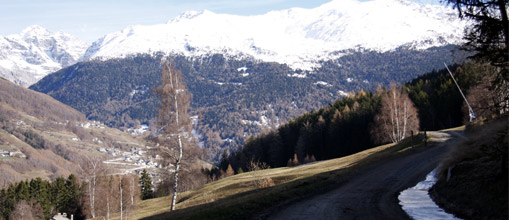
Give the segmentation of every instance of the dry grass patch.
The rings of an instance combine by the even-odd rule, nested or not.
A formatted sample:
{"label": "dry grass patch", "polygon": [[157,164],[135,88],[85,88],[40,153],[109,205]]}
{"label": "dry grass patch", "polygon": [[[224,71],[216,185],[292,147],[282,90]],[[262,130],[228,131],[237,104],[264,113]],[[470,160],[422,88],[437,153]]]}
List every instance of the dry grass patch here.
{"label": "dry grass patch", "polygon": [[200,188],[180,194],[176,211],[168,212],[170,202],[168,197],[142,201],[138,207],[137,212],[133,217],[137,219],[141,218],[150,219],[189,219],[245,219],[259,213],[263,210],[281,202],[301,199],[326,190],[343,181],[346,175],[368,164],[388,157],[405,153],[422,146],[423,135],[414,137],[414,146],[410,146],[411,139],[406,139],[399,144],[388,144],[363,151],[355,154],[340,158],[306,164],[294,167],[285,167],[247,172],[225,178],[205,185]]}

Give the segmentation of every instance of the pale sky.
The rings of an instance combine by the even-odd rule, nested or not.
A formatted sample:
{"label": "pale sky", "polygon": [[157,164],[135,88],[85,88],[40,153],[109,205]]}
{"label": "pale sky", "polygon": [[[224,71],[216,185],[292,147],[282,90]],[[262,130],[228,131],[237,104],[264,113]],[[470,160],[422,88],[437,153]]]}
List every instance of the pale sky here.
{"label": "pale sky", "polygon": [[[192,10],[199,11],[204,9],[219,13],[242,15],[254,15],[263,14],[273,10],[278,10],[296,7],[305,8],[314,8],[331,0],[121,0],[0,0],[0,37],[18,33],[28,26],[33,25],[39,25],[48,29],[53,32],[62,31],[73,35],[86,42],[90,43],[107,34],[121,30],[127,26],[140,24],[145,25],[165,23],[185,11]],[[411,0],[427,4],[439,4],[439,0]]]}

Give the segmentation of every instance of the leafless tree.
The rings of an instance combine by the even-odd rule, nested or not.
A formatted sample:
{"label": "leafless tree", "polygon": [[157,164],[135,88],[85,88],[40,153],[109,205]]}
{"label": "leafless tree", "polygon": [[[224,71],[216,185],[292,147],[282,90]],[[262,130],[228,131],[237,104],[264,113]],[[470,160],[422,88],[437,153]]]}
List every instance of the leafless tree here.
{"label": "leafless tree", "polygon": [[411,131],[418,131],[419,127],[419,122],[417,110],[407,93],[401,91],[395,84],[391,84],[389,91],[383,94],[379,110],[374,119],[374,124],[371,129],[371,133],[374,140],[380,143],[392,142],[396,143],[402,140],[409,135]]}
{"label": "leafless tree", "polygon": [[131,210],[136,205],[139,200],[140,194],[140,188],[137,184],[139,180],[137,176],[133,174],[127,174],[129,175],[125,175],[123,179],[126,182],[122,184],[124,188],[123,192],[125,193],[127,198],[124,199],[127,200],[122,203],[124,203],[125,211],[125,219],[128,219],[129,215],[129,210]]}
{"label": "leafless tree", "polygon": [[119,201],[120,207],[119,205],[120,211],[120,220],[123,220],[123,188],[122,179],[123,175],[119,175]]}
{"label": "leafless tree", "polygon": [[180,172],[185,147],[189,146],[191,140],[190,133],[191,123],[188,111],[190,105],[191,95],[187,90],[182,78],[182,72],[175,69],[174,64],[167,60],[163,62],[162,81],[162,85],[156,90],[160,97],[161,101],[161,106],[158,113],[158,142],[159,146],[157,150],[160,154],[168,168],[173,167],[174,176],[173,181],[173,195],[170,209],[174,211],[177,197],[179,180],[179,170]]}
{"label": "leafless tree", "polygon": [[[476,73],[480,75],[480,79],[478,84],[472,87],[467,91],[466,98],[469,101],[472,108],[475,112],[477,118],[482,119],[492,119],[509,112],[509,81],[497,81],[496,76],[502,71],[500,67],[496,67],[485,63],[479,63],[473,64],[472,62],[471,67]],[[468,110],[466,105],[464,103],[464,109]]]}
{"label": "leafless tree", "polygon": [[116,186],[115,188],[116,183],[116,179],[114,176],[110,175],[106,176],[103,182],[102,181],[103,185],[102,189],[104,193],[102,194],[104,197],[106,211],[106,220],[110,220],[110,213],[115,210],[114,205],[115,207],[115,202]]}
{"label": "leafless tree", "polygon": [[232,176],[235,174],[233,168],[232,169],[231,164],[228,164],[228,166],[225,172],[225,176],[227,177]]}
{"label": "leafless tree", "polygon": [[9,219],[23,220],[27,220],[44,219],[42,208],[40,206],[35,200],[25,201],[26,200],[21,200],[16,203],[14,209],[9,216]]}
{"label": "leafless tree", "polygon": [[90,214],[94,219],[96,216],[96,211],[95,207],[96,201],[96,191],[98,184],[98,178],[102,176],[105,170],[103,164],[103,159],[97,156],[86,156],[84,160],[78,164],[81,170],[88,187],[88,201],[90,210]]}
{"label": "leafless tree", "polygon": [[14,210],[11,214],[10,213],[9,219],[17,219],[22,220],[27,219],[25,220],[33,219],[31,207],[25,200],[21,200],[15,205]]}

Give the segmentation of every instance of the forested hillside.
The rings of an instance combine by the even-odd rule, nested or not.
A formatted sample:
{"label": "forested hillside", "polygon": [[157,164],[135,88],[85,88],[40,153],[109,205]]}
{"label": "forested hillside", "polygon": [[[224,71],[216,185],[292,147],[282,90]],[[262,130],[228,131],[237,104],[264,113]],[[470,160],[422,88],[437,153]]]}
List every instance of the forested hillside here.
{"label": "forested hillside", "polygon": [[[172,57],[178,68],[182,70],[187,86],[193,95],[191,107],[192,115],[198,116],[196,128],[205,147],[210,151],[211,159],[218,160],[223,149],[236,149],[244,144],[244,139],[265,129],[273,129],[292,118],[325,105],[344,96],[348,91],[373,90],[379,85],[387,85],[391,82],[404,82],[431,70],[440,68],[444,60],[451,63],[460,62],[464,59],[465,54],[456,50],[456,46],[447,46],[415,51],[403,47],[392,51],[383,53],[371,51],[353,50],[340,52],[346,54],[337,60],[324,61],[319,69],[310,72],[290,69],[287,65],[246,59],[241,60],[217,54],[196,58],[177,56]],[[132,57],[102,61],[96,60],[80,63],[61,70],[46,77],[30,88],[46,93],[86,114],[87,118],[101,121],[110,126],[125,128],[138,126],[142,124],[152,124],[159,104],[153,90],[160,82],[160,63],[161,55],[140,55]]]}
{"label": "forested hillside", "polygon": [[[410,82],[403,85],[404,89],[408,92],[410,97],[418,109],[420,121],[421,130],[437,130],[460,126],[464,124],[468,121],[468,111],[460,92],[446,69],[441,69],[421,76],[414,79]],[[470,89],[479,83],[482,76],[486,72],[485,65],[469,62],[462,65],[456,65],[449,67],[454,74],[454,76],[463,92],[468,96],[472,93]]]}
{"label": "forested hillside", "polygon": [[[278,167],[292,165],[288,160],[294,160],[295,154],[300,163],[309,162],[310,158],[322,160],[346,156],[373,147],[376,143],[370,131],[374,125],[374,117],[379,110],[381,95],[385,89],[379,87],[376,92],[359,92],[352,96],[343,98],[328,106],[302,115],[292,120],[276,129],[248,139],[242,149],[228,155],[225,151],[221,163],[221,168],[225,169],[230,164],[235,171],[239,168],[248,169],[251,161],[266,163],[272,167]],[[446,69],[425,74],[414,79],[410,82],[403,84],[401,90],[407,93],[418,110],[421,130],[435,130],[459,126],[465,123],[468,119],[468,112],[464,104],[464,100]],[[479,83],[479,77],[483,74],[482,70],[485,66],[472,62],[453,66],[455,76],[461,88],[468,94],[469,89]]]}
{"label": "forested hillside", "polygon": [[376,109],[380,102],[380,94],[367,93],[362,91],[351,97],[347,97],[317,111],[307,113],[283,125],[276,130],[262,134],[254,138],[247,139],[246,143],[242,149],[223,159],[220,166],[224,168],[230,164],[236,171],[239,167],[244,170],[248,170],[248,166],[251,161],[266,163],[272,167],[277,167],[286,166],[289,159],[294,159],[294,153],[299,161],[303,162],[312,158],[319,160],[335,158],[354,153],[370,148],[374,146],[374,141],[370,138],[369,126],[371,126]]}

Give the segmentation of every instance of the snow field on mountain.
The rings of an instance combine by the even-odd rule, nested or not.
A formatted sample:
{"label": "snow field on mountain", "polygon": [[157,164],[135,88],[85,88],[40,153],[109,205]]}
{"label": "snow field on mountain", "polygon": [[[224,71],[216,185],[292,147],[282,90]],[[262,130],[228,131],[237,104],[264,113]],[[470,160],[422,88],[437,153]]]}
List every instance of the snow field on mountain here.
{"label": "snow field on mountain", "polygon": [[384,52],[403,46],[407,46],[417,49],[426,49],[430,47],[460,43],[465,23],[458,18],[454,10],[443,6],[422,5],[404,0],[376,0],[365,2],[354,0],[336,0],[312,9],[293,8],[254,16],[244,16],[217,14],[207,10],[199,12],[191,11],[186,12],[164,24],[141,26],[131,26],[121,31],[107,35],[95,42],[88,50],[84,58],[101,58],[106,59],[140,53],[151,53],[159,51],[171,54],[182,54],[188,56],[202,56],[215,53],[225,54],[238,58],[249,57],[263,61],[285,63],[295,69],[310,70],[318,65],[319,60],[335,59],[342,54],[334,52],[350,49],[360,48]]}

